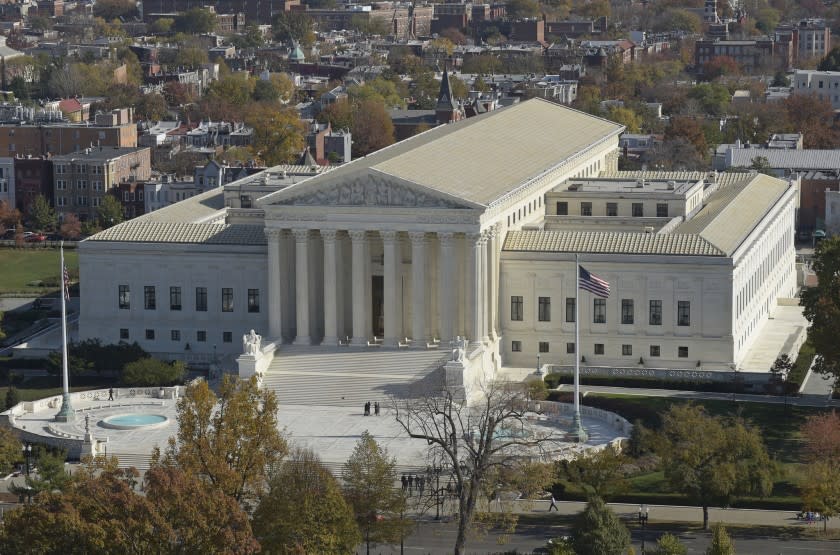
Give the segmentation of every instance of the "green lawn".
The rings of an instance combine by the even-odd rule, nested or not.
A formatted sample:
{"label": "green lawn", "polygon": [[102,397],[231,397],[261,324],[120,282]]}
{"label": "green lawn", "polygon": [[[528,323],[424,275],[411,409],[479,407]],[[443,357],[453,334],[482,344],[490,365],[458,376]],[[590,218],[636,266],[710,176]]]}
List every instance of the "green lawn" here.
{"label": "green lawn", "polygon": [[[0,293],[23,292],[41,294],[58,289],[60,272],[59,265],[59,250],[54,248],[27,248],[23,249],[9,248],[0,248]],[[65,249],[65,263],[71,275],[78,275],[78,258],[77,251]],[[28,284],[39,281],[46,281],[45,286],[33,286]]]}

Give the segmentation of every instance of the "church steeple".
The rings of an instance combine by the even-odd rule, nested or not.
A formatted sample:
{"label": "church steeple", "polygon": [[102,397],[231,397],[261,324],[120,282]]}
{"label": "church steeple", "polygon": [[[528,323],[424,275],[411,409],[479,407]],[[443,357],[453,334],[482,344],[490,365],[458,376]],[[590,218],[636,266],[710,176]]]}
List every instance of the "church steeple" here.
{"label": "church steeple", "polygon": [[441,124],[457,121],[461,118],[461,109],[459,105],[453,97],[448,71],[444,69],[435,110],[437,122]]}

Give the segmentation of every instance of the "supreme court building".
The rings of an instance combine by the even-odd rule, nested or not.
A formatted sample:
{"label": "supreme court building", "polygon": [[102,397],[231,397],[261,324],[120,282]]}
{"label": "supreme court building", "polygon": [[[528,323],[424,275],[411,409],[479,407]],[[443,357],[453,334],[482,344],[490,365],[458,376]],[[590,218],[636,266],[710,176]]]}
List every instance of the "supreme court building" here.
{"label": "supreme court building", "polygon": [[293,178],[294,168],[277,167],[110,228],[80,243],[81,338],[98,337],[104,342],[134,341],[158,356],[183,358],[242,353],[241,335],[253,328],[282,355],[283,345],[361,349],[451,349],[456,337],[466,338],[471,357],[487,376],[503,365],[532,366],[538,353],[544,363],[568,364],[574,358],[574,323],[569,320],[569,299],[575,298],[574,256],[579,253],[587,269],[611,281],[613,293],[603,304],[581,294],[581,355],[604,366],[636,365],[640,357],[666,368],[704,367],[726,369],[737,363],[780,298],[793,295],[795,284],[793,245],[794,190],[787,182],[753,174],[626,174],[617,172],[620,125],[536,98],[477,117],[437,127],[338,168]]}

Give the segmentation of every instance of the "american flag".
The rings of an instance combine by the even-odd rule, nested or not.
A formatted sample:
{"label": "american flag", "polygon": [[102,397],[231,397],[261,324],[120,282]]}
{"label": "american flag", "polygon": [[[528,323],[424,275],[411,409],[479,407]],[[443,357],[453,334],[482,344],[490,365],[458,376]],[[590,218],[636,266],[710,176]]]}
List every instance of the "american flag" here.
{"label": "american flag", "polygon": [[610,294],[610,284],[605,280],[594,274],[589,272],[581,266],[579,268],[579,286],[581,289],[589,291],[599,297],[608,298]]}
{"label": "american flag", "polygon": [[63,272],[64,294],[66,299],[70,301],[70,277],[66,265],[63,268]]}

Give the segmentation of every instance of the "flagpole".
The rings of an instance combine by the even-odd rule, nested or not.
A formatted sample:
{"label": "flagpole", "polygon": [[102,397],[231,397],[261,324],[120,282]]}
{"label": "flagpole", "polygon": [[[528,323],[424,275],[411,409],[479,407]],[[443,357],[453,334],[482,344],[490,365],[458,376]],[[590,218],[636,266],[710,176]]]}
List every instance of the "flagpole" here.
{"label": "flagpole", "polygon": [[69,387],[68,353],[67,334],[66,301],[69,294],[69,286],[67,282],[67,275],[63,253],[63,240],[60,245],[60,273],[61,291],[60,295],[61,301],[62,356],[62,376],[63,386],[62,405],[60,410],[55,416],[55,421],[64,422],[72,421],[74,413],[71,406]]}
{"label": "flagpole", "polygon": [[575,254],[575,346],[574,385],[574,412],[572,428],[572,433],[576,438],[579,443],[587,442],[588,436],[582,425],[580,410],[580,391],[579,368],[581,353],[580,349],[579,328],[579,310],[580,274],[579,255]]}

